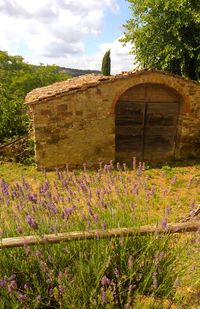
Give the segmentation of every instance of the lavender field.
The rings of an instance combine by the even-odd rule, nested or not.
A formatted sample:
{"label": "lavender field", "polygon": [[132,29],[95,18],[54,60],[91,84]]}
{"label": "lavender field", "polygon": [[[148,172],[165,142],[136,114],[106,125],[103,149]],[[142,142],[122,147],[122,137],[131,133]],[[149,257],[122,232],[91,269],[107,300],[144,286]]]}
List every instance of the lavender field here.
{"label": "lavender field", "polygon": [[[200,304],[200,291],[199,232],[181,236],[167,234],[163,236],[142,236],[126,237],[119,239],[101,239],[87,240],[67,243],[38,245],[30,248],[25,242],[23,248],[7,249],[1,249],[0,270],[0,308],[193,308],[197,308]],[[130,170],[124,165],[115,165],[111,162],[106,165],[101,165],[95,170],[88,170],[85,164],[81,170],[72,170],[67,166],[65,170],[48,173],[44,171],[38,172],[31,168],[18,165],[5,164],[0,166],[0,195],[1,215],[0,228],[1,238],[35,234],[39,235],[72,231],[83,231],[91,229],[106,229],[114,227],[138,227],[145,224],[155,224],[165,227],[170,222],[177,222],[190,213],[200,204],[200,165],[172,168],[166,165],[159,169],[150,169],[140,165]]]}

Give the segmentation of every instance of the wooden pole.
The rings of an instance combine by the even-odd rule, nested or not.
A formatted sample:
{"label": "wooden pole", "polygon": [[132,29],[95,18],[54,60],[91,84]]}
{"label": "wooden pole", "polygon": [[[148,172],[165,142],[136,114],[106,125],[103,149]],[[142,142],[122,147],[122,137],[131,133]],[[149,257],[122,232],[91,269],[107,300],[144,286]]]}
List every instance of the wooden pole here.
{"label": "wooden pole", "polygon": [[164,228],[161,226],[150,225],[142,226],[138,228],[114,228],[106,230],[98,230],[80,231],[63,233],[53,234],[49,234],[41,236],[40,235],[17,237],[9,238],[5,238],[1,239],[0,244],[0,249],[7,248],[22,247],[26,245],[48,244],[73,241],[81,240],[98,239],[120,237],[133,236],[137,235],[140,236],[152,234],[182,233],[200,231],[200,222],[196,221],[197,222],[175,223],[169,224]]}

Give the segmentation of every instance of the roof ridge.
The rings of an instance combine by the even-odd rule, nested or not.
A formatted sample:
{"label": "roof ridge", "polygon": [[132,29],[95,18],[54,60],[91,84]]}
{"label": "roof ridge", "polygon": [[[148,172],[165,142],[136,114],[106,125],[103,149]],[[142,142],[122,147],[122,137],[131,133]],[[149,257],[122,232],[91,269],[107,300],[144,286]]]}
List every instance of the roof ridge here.
{"label": "roof ridge", "polygon": [[84,90],[88,88],[93,87],[99,84],[116,80],[123,78],[127,78],[133,75],[146,73],[150,73],[154,72],[166,75],[170,75],[183,80],[187,80],[191,82],[196,83],[200,85],[199,82],[191,80],[187,78],[169,72],[156,69],[142,69],[138,70],[123,72],[119,74],[106,76],[105,75],[92,73],[91,74],[83,75],[68,79],[64,81],[57,82],[50,85],[39,88],[33,90],[27,94],[25,99],[25,103],[30,104],[35,104],[44,100],[57,96],[62,96],[68,93]]}

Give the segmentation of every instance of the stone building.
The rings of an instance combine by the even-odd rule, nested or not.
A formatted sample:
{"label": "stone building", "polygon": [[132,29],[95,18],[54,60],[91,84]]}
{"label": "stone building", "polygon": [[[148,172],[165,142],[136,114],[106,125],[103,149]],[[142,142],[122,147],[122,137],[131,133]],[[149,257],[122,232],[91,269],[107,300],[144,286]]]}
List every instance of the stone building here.
{"label": "stone building", "polygon": [[31,91],[26,98],[26,102],[29,106],[32,113],[36,148],[36,160],[38,165],[51,169],[64,166],[68,163],[73,166],[80,165],[85,161],[90,165],[94,165],[101,161],[105,163],[111,161],[130,162],[134,156],[143,161],[166,161],[172,158],[178,159],[192,157],[200,158],[200,83],[161,71],[153,70],[143,70],[141,71],[123,73],[115,76],[87,75],[71,79]]}

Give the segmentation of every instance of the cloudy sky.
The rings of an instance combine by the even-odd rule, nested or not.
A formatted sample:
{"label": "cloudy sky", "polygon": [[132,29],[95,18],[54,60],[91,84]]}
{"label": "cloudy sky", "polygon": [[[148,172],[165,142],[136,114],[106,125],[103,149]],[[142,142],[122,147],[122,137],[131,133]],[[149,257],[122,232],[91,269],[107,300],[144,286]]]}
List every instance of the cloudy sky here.
{"label": "cloudy sky", "polygon": [[22,55],[27,62],[36,64],[40,63],[49,64],[55,64],[67,67],[85,69],[100,69],[102,58],[106,50],[111,49],[112,74],[133,69],[133,56],[129,54],[130,46],[123,47],[118,40],[123,33],[123,23],[130,18],[130,10],[128,7],[129,3],[125,0],[0,0],[0,50],[8,51],[10,55]]}

